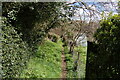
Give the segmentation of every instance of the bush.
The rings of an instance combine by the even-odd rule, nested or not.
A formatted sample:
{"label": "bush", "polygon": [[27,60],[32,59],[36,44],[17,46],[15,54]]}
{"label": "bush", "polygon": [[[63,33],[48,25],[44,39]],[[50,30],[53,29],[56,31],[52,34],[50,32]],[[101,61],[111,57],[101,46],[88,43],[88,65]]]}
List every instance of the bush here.
{"label": "bush", "polygon": [[22,41],[22,40],[15,30],[14,27],[13,27],[9,24],[7,22],[5,18],[1,18],[3,19],[1,29],[2,29],[1,33],[2,35],[0,41],[1,39],[2,45],[2,70],[1,74],[3,78],[19,78],[19,76],[21,72],[25,66],[29,58],[29,54],[30,54],[29,50],[30,50],[26,43]]}
{"label": "bush", "polygon": [[[100,24],[101,24],[101,28],[99,28],[95,34],[95,39],[96,37],[97,44],[93,44],[93,48],[95,48],[91,50],[93,52],[88,53],[88,58],[89,60],[87,65],[89,68],[87,70],[88,74],[87,72],[87,78],[91,78],[90,80],[94,80],[92,78],[116,78],[116,79],[120,78],[120,69],[118,64],[120,63],[119,61],[120,57],[119,53],[120,47],[120,36],[119,38],[120,30],[120,16],[118,15],[113,15],[115,16],[110,16],[109,18],[102,20]],[[88,44],[88,48],[90,49],[89,46]]]}
{"label": "bush", "polygon": [[101,65],[101,68],[99,68],[100,73],[97,75],[98,77],[109,78],[120,78],[120,69],[118,65],[116,64],[119,64],[119,60],[120,56],[119,54],[120,46],[119,48],[120,44],[120,40],[119,36],[120,32],[120,17],[119,15],[116,15],[112,16],[104,20],[102,20],[101,24],[101,28],[97,30],[97,34],[96,32],[95,36],[98,42],[99,46],[99,51],[98,64],[99,62],[98,66],[100,67]]}

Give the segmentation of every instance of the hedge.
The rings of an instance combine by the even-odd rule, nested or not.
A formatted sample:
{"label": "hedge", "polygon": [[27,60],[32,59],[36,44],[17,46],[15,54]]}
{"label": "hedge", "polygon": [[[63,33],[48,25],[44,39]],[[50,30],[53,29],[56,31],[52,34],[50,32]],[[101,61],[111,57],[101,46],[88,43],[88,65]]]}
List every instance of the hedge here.
{"label": "hedge", "polygon": [[20,38],[20,35],[16,32],[18,31],[15,31],[14,27],[11,26],[6,20],[6,18],[2,18],[1,34],[1,38],[0,36],[1,40],[0,38],[2,45],[1,43],[2,50],[1,48],[2,52],[2,58],[1,56],[2,60],[1,62],[2,64],[2,71],[0,73],[2,76],[2,78],[18,78],[21,72],[26,65],[27,60],[28,62],[30,51],[30,49],[26,42],[22,42],[24,41]]}

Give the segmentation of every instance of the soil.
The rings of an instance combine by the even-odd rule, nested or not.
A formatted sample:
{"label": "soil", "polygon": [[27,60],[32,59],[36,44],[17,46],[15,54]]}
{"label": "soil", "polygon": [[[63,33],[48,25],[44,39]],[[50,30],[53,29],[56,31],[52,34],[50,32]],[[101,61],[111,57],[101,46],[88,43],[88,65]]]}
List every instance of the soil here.
{"label": "soil", "polygon": [[67,72],[66,68],[67,64],[66,66],[65,55],[63,51],[61,57],[62,58],[62,62],[61,66],[62,70],[61,79],[64,80],[65,80],[66,76],[67,76]]}

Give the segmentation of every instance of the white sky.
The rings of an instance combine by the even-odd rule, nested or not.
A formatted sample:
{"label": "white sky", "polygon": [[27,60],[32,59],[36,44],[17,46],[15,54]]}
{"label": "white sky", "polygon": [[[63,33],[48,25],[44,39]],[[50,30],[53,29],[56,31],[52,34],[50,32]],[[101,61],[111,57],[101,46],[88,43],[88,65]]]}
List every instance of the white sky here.
{"label": "white sky", "polygon": [[[102,10],[102,11],[99,11],[99,13],[102,13],[102,11],[104,11],[105,14],[105,16],[108,16],[108,13],[111,12],[112,10],[113,14],[117,14],[117,12],[115,11],[116,9],[117,4],[114,3],[114,4],[109,3],[109,4],[105,4],[104,6],[101,6],[101,7],[99,5],[94,5],[92,6],[92,4],[87,5],[93,10],[98,11],[98,7],[95,6],[99,6],[99,10]],[[81,16],[82,20],[86,19],[87,20],[89,21],[88,19],[89,17],[88,17],[90,15],[90,12],[87,10],[84,11],[83,9],[80,8],[74,11],[76,11],[75,16],[72,17],[73,20],[80,20],[80,16]],[[95,20],[95,19],[100,19],[101,16],[100,16],[100,14],[96,13],[96,14],[93,14],[94,16],[91,17],[91,19]],[[104,10],[104,9],[106,9]],[[83,13],[83,12],[85,12]],[[84,16],[84,15],[86,15]],[[104,6],[105,6],[105,7]],[[103,9],[103,10],[102,9]],[[87,12],[87,13],[86,12]]]}
{"label": "white sky", "polygon": [[78,1],[87,2],[118,2],[120,0],[65,0],[69,3],[78,2]]}

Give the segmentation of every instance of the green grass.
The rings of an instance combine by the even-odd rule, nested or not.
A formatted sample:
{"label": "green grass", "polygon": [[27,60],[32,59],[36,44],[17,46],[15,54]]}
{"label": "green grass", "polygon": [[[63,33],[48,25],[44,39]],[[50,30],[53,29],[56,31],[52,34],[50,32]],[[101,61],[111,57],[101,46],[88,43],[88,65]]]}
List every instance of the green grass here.
{"label": "green grass", "polygon": [[75,72],[73,72],[73,67],[74,63],[73,65],[74,62],[73,61],[72,54],[69,54],[69,48],[70,47],[66,46],[64,48],[65,57],[67,65],[66,68],[67,66],[67,78],[75,78],[74,75]]}
{"label": "green grass", "polygon": [[79,46],[78,48],[77,46],[75,50],[79,53],[80,53],[80,57],[79,55],[80,59],[78,62],[78,66],[77,70],[78,78],[85,78],[86,65],[87,51],[87,47]]}
{"label": "green grass", "polygon": [[[70,51],[66,48],[68,47],[64,47],[65,54],[66,58],[67,66],[67,78],[85,78],[85,74],[86,62],[86,58],[87,54],[86,56],[87,52],[87,47],[80,46],[76,47],[75,46],[73,57],[72,54],[67,53]],[[80,56],[80,60],[78,62],[78,67],[76,71],[73,71],[74,66],[75,64],[73,63],[77,60],[78,54],[79,53],[80,53],[79,58]]]}
{"label": "green grass", "polygon": [[23,71],[22,75],[21,73],[21,78],[60,78],[61,72],[61,56],[62,46],[62,42],[60,40],[56,43],[53,42],[49,40],[46,40],[45,42],[38,47],[38,49],[37,53],[35,53],[33,57],[32,56],[27,65],[27,68],[24,70]]}

